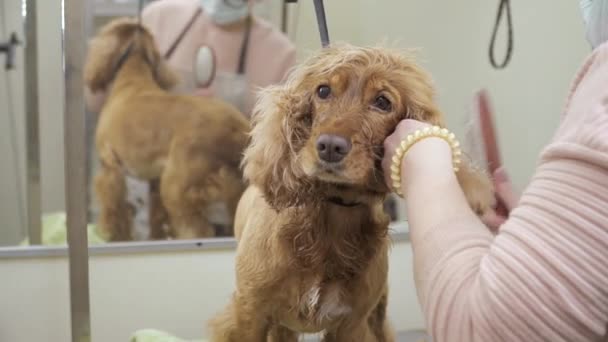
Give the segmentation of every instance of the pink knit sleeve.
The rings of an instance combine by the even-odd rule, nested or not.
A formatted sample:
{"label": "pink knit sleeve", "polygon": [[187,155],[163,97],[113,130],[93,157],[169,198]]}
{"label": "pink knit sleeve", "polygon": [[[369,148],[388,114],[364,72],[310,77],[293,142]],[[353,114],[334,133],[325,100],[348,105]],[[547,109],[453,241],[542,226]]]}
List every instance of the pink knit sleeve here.
{"label": "pink knit sleeve", "polygon": [[553,142],[543,151],[540,164],[529,186],[523,194],[519,204],[496,237],[491,236],[479,220],[454,218],[413,240],[417,286],[429,332],[436,342],[451,341],[595,341],[607,336],[608,312],[608,45],[602,58],[595,58],[594,64],[572,93],[563,122]]}

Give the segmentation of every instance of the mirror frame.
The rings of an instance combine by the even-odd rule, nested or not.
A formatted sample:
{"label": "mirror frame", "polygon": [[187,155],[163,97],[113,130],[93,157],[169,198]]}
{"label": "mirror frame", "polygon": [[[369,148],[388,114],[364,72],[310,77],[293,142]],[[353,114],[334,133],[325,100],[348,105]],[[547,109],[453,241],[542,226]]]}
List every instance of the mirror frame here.
{"label": "mirror frame", "polygon": [[[104,244],[88,246],[88,254],[93,256],[102,255],[137,254],[162,253],[175,252],[194,252],[233,249],[236,249],[237,242],[235,238],[231,237],[216,237],[218,238],[183,240],[145,241],[129,242],[115,242]],[[5,259],[33,258],[50,257],[64,257],[68,256],[68,245],[54,246],[42,246],[18,246],[0,247],[0,260]],[[392,243],[405,242],[409,242],[409,232],[407,228],[407,222],[392,222],[390,226],[390,235]]]}

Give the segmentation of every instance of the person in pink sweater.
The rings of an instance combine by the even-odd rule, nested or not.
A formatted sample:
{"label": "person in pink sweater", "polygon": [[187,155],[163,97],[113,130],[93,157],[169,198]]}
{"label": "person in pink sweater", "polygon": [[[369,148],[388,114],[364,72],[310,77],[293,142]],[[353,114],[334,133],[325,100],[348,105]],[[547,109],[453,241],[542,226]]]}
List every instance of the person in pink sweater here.
{"label": "person in pink sweater", "polygon": [[[608,341],[608,41],[608,0],[582,1],[590,12],[585,12],[589,39],[595,49],[584,63],[572,85],[560,124],[551,141],[543,150],[534,176],[496,235],[472,212],[467,203],[453,171],[450,145],[440,138],[425,138],[414,144],[406,153],[401,164],[401,189],[406,200],[411,240],[414,256],[415,281],[428,332],[435,342],[546,341]],[[389,182],[391,160],[396,147],[411,133],[428,125],[418,121],[404,120],[385,142],[384,168]]]}

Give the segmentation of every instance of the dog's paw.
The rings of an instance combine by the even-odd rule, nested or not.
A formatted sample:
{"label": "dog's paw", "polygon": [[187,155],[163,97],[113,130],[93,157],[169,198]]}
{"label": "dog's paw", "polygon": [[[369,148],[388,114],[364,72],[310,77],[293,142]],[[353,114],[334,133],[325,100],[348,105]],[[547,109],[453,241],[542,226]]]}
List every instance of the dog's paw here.
{"label": "dog's paw", "polygon": [[460,169],[458,175],[458,179],[469,204],[469,205],[476,214],[480,216],[489,211],[495,206],[495,200],[494,191],[491,179],[487,173],[470,165]]}

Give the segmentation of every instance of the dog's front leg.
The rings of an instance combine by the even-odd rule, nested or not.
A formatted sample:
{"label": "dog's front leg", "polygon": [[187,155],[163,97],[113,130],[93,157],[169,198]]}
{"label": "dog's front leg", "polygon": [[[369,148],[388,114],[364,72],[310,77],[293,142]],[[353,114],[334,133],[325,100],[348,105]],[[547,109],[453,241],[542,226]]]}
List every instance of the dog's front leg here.
{"label": "dog's front leg", "polygon": [[355,323],[351,321],[340,325],[334,330],[327,331],[322,341],[325,342],[380,342],[374,335],[368,325],[364,320],[359,320],[361,321]]}
{"label": "dog's front leg", "polygon": [[386,316],[387,305],[388,297],[388,289],[386,289],[376,306],[369,316],[367,320],[369,326],[375,337],[377,342],[392,342],[395,340],[392,328]]}
{"label": "dog's front leg", "polygon": [[367,316],[363,315],[354,315],[344,319],[335,329],[328,330],[323,338],[323,342],[393,342],[394,338],[386,321],[385,320],[373,322],[374,320]]}
{"label": "dog's front leg", "polygon": [[227,307],[223,311],[211,320],[210,325],[212,342],[267,342],[268,334],[270,325],[267,316],[261,310],[265,307],[256,305],[254,302],[235,294]]}

